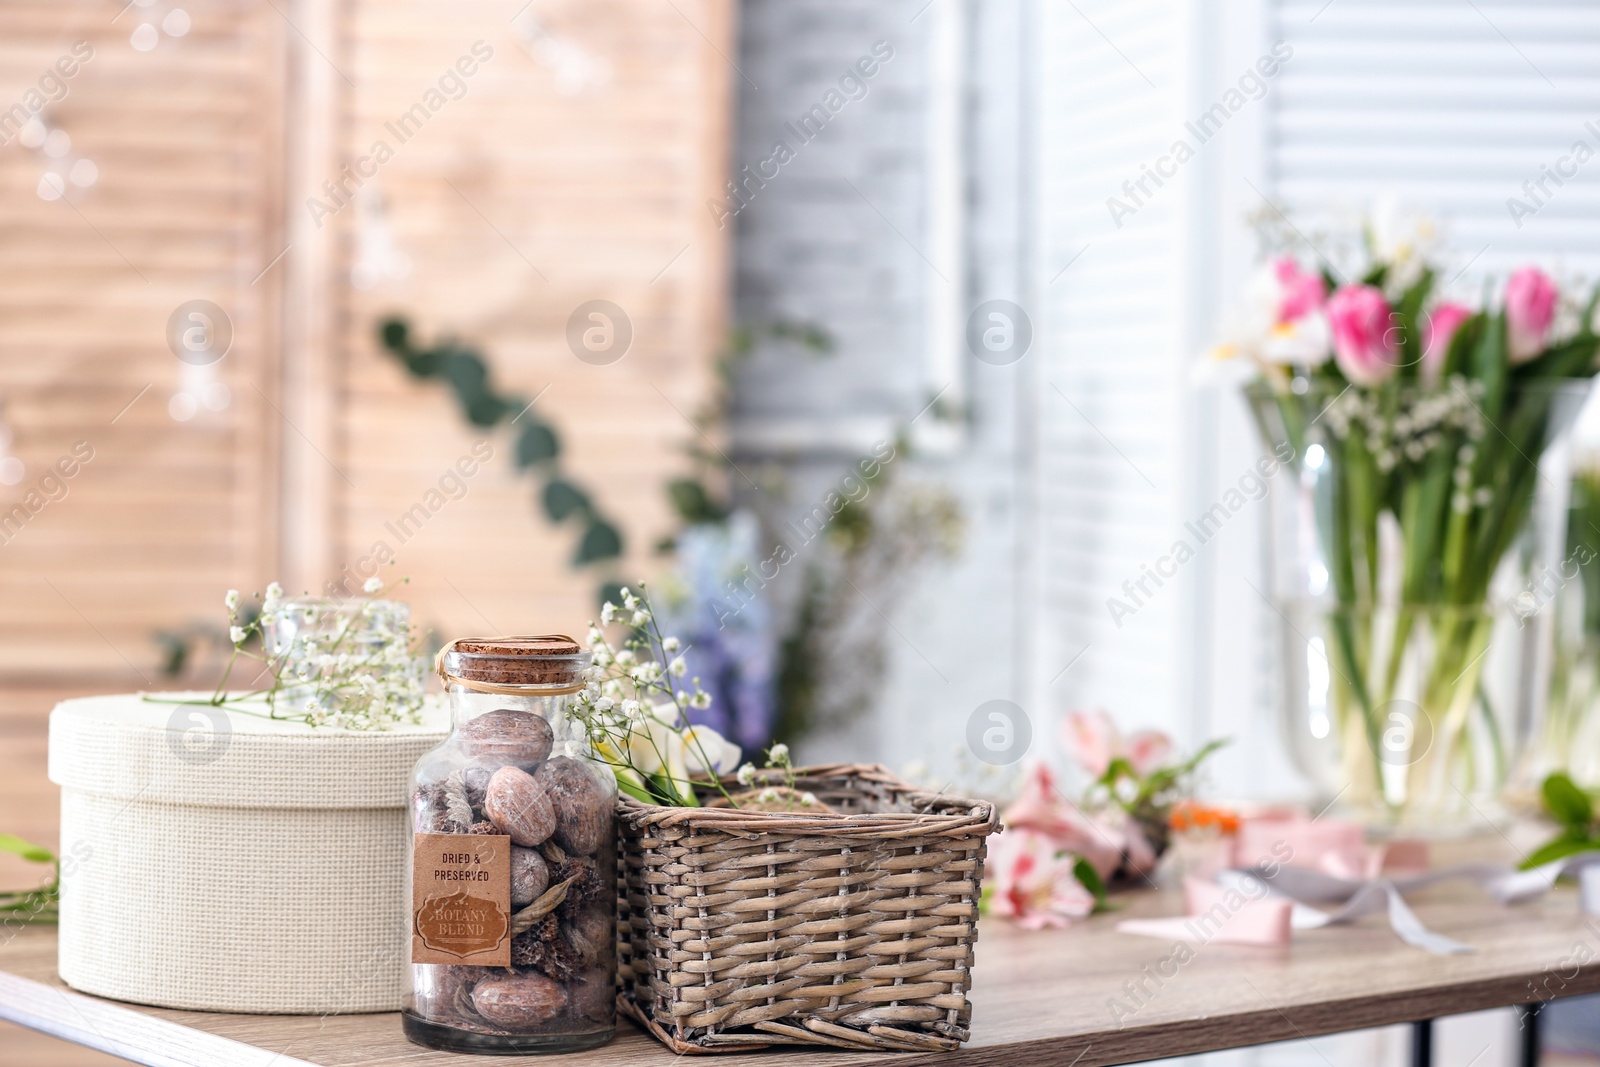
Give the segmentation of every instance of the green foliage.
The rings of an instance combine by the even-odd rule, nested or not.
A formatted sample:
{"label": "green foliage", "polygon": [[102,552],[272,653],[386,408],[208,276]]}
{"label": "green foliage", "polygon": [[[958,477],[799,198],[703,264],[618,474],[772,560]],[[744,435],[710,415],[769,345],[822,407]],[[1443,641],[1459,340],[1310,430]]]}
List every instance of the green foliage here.
{"label": "green foliage", "polygon": [[56,855],[49,850],[9,834],[0,834],[0,852],[16,855],[29,862],[40,864],[51,864],[54,869],[49,885],[33,890],[0,891],[0,914],[6,922],[28,922],[55,923],[59,918],[59,866]]}
{"label": "green foliage", "polygon": [[1542,784],[1541,795],[1545,811],[1561,827],[1556,835],[1525,858],[1521,865],[1521,869],[1528,869],[1576,854],[1600,849],[1600,826],[1596,822],[1594,800],[1591,794],[1577,786],[1566,773],[1557,772],[1548,776]]}
{"label": "green foliage", "polygon": [[[600,513],[591,496],[559,471],[560,439],[554,427],[540,418],[525,398],[497,391],[486,359],[474,348],[446,338],[425,349],[415,344],[408,322],[395,316],[380,323],[377,335],[384,349],[399,361],[413,378],[423,381],[436,380],[451,387],[464,418],[473,426],[489,430],[503,424],[520,424],[515,449],[515,465],[542,480],[539,499],[545,514],[553,524],[573,522],[582,528],[572,562],[574,568],[621,558],[626,546],[618,528]],[[599,602],[604,602],[606,590],[617,587],[612,581],[602,588]]]}
{"label": "green foliage", "polygon": [[1174,804],[1189,795],[1193,777],[1201,764],[1214,752],[1228,743],[1228,738],[1211,740],[1182,763],[1159,768],[1141,776],[1127,759],[1120,757],[1113,758],[1091,789],[1091,795],[1095,800],[1120,807],[1144,827],[1154,845],[1166,841],[1169,817]]}
{"label": "green foliage", "polygon": [[585,492],[572,483],[559,478],[552,478],[545,486],[541,497],[545,513],[552,522],[559,523],[564,521],[572,515],[586,512],[590,507],[590,500]]}
{"label": "green foliage", "polygon": [[554,432],[548,425],[535,421],[530,421],[524,427],[517,442],[516,462],[519,468],[528,468],[555,459],[559,453],[559,441]]}
{"label": "green foliage", "polygon": [[1106,886],[1093,866],[1085,859],[1078,857],[1074,863],[1073,872],[1075,879],[1095,897],[1095,910],[1098,911],[1105,907],[1107,895]]}
{"label": "green foliage", "polygon": [[[1568,525],[1567,558],[1594,560],[1600,558],[1600,470],[1581,471],[1573,480]],[[1583,591],[1583,628],[1585,635],[1600,636],[1600,566],[1584,566],[1579,570]]]}
{"label": "green foliage", "polygon": [[676,512],[686,525],[724,521],[732,511],[729,505],[714,498],[702,482],[697,479],[685,477],[672,480],[668,486],[669,498]]}
{"label": "green foliage", "polygon": [[583,535],[575,559],[575,565],[580,566],[600,560],[614,558],[621,554],[622,540],[620,533],[611,525],[603,520],[593,519]]}
{"label": "green foliage", "polygon": [[1555,773],[1546,778],[1542,787],[1542,797],[1545,808],[1556,821],[1564,826],[1586,826],[1595,820],[1592,800],[1564,773]]}

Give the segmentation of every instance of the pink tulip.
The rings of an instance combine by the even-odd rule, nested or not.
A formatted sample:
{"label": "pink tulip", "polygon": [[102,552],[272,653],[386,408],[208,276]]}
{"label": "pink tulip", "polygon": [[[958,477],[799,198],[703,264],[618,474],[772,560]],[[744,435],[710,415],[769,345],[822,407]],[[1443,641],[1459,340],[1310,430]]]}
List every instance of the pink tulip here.
{"label": "pink tulip", "polygon": [[1092,913],[1095,903],[1094,896],[1078,882],[1073,869],[1077,857],[1062,848],[1047,835],[1029,829],[1010,827],[992,840],[987,867],[994,887],[991,907],[995,914],[1012,919],[1027,930],[1065,926]]}
{"label": "pink tulip", "polygon": [[1506,287],[1505,302],[1509,356],[1511,363],[1522,363],[1534,359],[1544,351],[1559,295],[1555,283],[1536,267],[1528,266],[1519,269],[1512,274]]}
{"label": "pink tulip", "polygon": [[1392,331],[1391,310],[1381,291],[1371,285],[1342,286],[1328,299],[1327,310],[1333,335],[1336,362],[1347,378],[1357,385],[1374,386],[1388,379],[1397,369],[1395,335]]}
{"label": "pink tulip", "polygon": [[1447,302],[1437,306],[1428,318],[1425,328],[1424,353],[1421,370],[1423,379],[1430,384],[1437,383],[1453,337],[1462,323],[1472,316],[1473,311],[1461,303]]}
{"label": "pink tulip", "polygon": [[1280,288],[1280,301],[1277,320],[1281,323],[1292,322],[1323,306],[1326,293],[1325,281],[1319,272],[1304,270],[1296,260],[1284,256],[1273,264],[1274,273]]}

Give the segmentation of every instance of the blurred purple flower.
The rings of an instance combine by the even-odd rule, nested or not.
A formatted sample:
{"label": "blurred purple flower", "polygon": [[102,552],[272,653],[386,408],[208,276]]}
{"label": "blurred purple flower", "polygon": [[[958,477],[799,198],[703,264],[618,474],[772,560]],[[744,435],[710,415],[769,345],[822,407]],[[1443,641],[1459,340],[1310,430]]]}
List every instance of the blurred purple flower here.
{"label": "blurred purple flower", "polygon": [[661,632],[681,639],[688,677],[697,677],[712,700],[709,709],[690,711],[691,721],[705,724],[738,743],[750,755],[770,743],[776,715],[774,680],[776,645],[772,609],[753,570],[759,558],[759,526],[753,515],[743,511],[734,513],[725,523],[694,525],[684,530],[677,539],[678,570],[673,579],[657,587],[665,594],[655,603]]}

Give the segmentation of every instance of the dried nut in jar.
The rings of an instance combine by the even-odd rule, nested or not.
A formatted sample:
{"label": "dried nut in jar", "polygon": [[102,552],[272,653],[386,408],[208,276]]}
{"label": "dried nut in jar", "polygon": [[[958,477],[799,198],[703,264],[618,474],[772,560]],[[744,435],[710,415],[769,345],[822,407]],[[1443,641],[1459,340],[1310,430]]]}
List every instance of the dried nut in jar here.
{"label": "dried nut in jar", "polygon": [[487,763],[502,765],[515,764],[532,771],[548,757],[553,743],[553,729],[541,716],[528,712],[509,709],[499,709],[479,716],[462,725],[457,731],[464,753]]}
{"label": "dried nut in jar", "polygon": [[567,998],[565,989],[554,981],[539,975],[507,975],[487,978],[479,982],[472,992],[472,1005],[484,1019],[507,1030],[522,1031],[539,1025],[561,1013],[566,1008]]}
{"label": "dried nut in jar", "polygon": [[556,842],[569,852],[584,855],[593,854],[606,842],[612,816],[612,809],[606,792],[592,770],[582,762],[565,756],[548,760],[538,771],[537,778],[544,787],[558,815],[554,835]]}
{"label": "dried nut in jar", "polygon": [[564,920],[568,941],[584,964],[592,964],[603,960],[614,947],[616,932],[615,922],[604,906],[591,906]]}
{"label": "dried nut in jar", "polygon": [[535,849],[512,846],[511,855],[511,903],[514,908],[526,907],[546,891],[549,885],[549,869],[543,857]]}
{"label": "dried nut in jar", "polygon": [[488,784],[485,802],[485,813],[498,830],[512,839],[513,844],[525,847],[539,845],[550,837],[556,826],[556,814],[544,787],[532,776],[516,767],[506,766],[495,772]]}

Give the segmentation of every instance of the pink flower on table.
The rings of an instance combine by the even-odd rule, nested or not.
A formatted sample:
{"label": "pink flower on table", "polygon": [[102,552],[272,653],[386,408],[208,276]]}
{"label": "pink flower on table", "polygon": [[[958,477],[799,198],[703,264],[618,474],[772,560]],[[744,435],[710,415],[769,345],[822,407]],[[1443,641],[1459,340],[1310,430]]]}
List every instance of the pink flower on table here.
{"label": "pink flower on table", "polygon": [[1536,267],[1528,266],[1516,270],[1508,281],[1505,298],[1509,360],[1515,364],[1529,361],[1541,354],[1546,346],[1558,299],[1557,286],[1547,275]]}
{"label": "pink flower on table", "polygon": [[1111,839],[1074,805],[1065,799],[1056,787],[1053,774],[1044,763],[1034,762],[1025,770],[1022,789],[1015,801],[1003,811],[1001,818],[1008,831],[1015,829],[1041,834],[1052,840],[1059,849],[1083,857],[1104,877],[1109,877],[1122,860],[1121,844]]}
{"label": "pink flower on table", "polygon": [[1390,306],[1379,289],[1366,285],[1341,286],[1327,301],[1327,312],[1332,332],[1335,359],[1342,372],[1353,383],[1364,386],[1376,386],[1391,377],[1397,369],[1396,348]]}
{"label": "pink flower on table", "polygon": [[1102,841],[1118,855],[1120,861],[1116,866],[1130,876],[1148,876],[1157,868],[1159,858],[1143,827],[1126,812],[1113,807],[1094,814],[1093,821]]}
{"label": "pink flower on table", "polygon": [[1421,369],[1423,380],[1430,384],[1437,383],[1452,341],[1460,326],[1475,313],[1467,306],[1454,302],[1445,302],[1437,306],[1427,318],[1424,335],[1424,353]]}
{"label": "pink flower on table", "polygon": [[1066,926],[1091,914],[1095,905],[1094,895],[1079,883],[1073,870],[1077,857],[1059,846],[1049,835],[1023,827],[1010,826],[993,840],[987,864],[993,886],[991,905],[993,913],[1013,920],[1026,929]]}
{"label": "pink flower on table", "polygon": [[1173,747],[1172,739],[1162,731],[1144,730],[1135,733],[1127,739],[1122,753],[1139,776],[1145,776],[1172,763]]}
{"label": "pink flower on table", "polygon": [[1139,731],[1125,739],[1105,710],[1092,710],[1069,713],[1062,722],[1062,740],[1067,751],[1083,769],[1095,778],[1100,778],[1116,757],[1126,759],[1137,775],[1143,776],[1172,763],[1173,741],[1165,733],[1153,730]]}
{"label": "pink flower on table", "polygon": [[1096,779],[1104,773],[1120,749],[1120,735],[1114,723],[1105,711],[1097,709],[1090,711],[1076,711],[1067,715],[1062,724],[1062,738],[1067,751],[1083,769]]}

